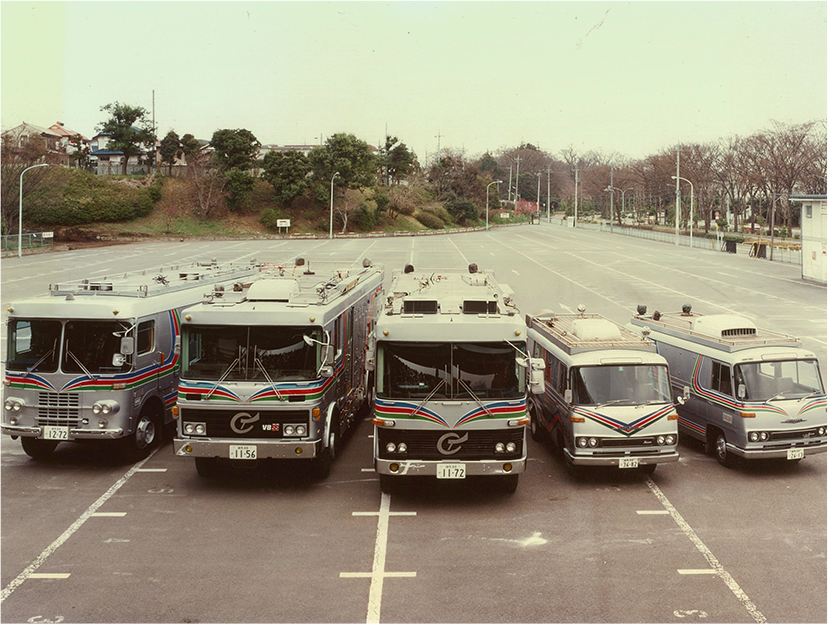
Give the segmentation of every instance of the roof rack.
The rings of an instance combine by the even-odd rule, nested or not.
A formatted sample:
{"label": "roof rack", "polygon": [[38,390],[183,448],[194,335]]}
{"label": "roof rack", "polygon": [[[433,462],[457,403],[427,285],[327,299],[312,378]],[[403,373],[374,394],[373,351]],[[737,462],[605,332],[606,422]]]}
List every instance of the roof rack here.
{"label": "roof rack", "polygon": [[537,331],[569,355],[585,352],[612,349],[622,349],[655,351],[654,342],[598,314],[581,313],[560,314],[550,313],[533,316],[527,315],[526,322],[528,327]]}

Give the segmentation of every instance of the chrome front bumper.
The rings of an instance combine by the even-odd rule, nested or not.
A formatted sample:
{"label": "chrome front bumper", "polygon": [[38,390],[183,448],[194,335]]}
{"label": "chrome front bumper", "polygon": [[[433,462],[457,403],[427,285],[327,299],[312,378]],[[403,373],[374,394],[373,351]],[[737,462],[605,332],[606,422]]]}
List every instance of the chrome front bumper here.
{"label": "chrome front bumper", "polygon": [[[574,465],[591,466],[618,467],[620,458],[618,455],[612,456],[607,456],[593,455],[589,456],[573,455],[569,449],[564,449],[567,460]],[[656,455],[626,455],[622,457],[625,459],[638,459],[639,466],[653,465],[678,461],[680,455],[676,450],[674,452]]]}
{"label": "chrome front bumper", "polygon": [[[80,439],[116,439],[124,436],[124,432],[122,428],[112,429],[89,429],[76,428],[69,429],[67,442]],[[43,434],[43,428],[39,426],[19,426],[4,424],[0,426],[0,433],[7,435],[19,437],[28,437],[41,438]]]}
{"label": "chrome front bumper", "polygon": [[[376,473],[399,476],[436,476],[438,465],[455,463],[464,464],[466,475],[471,476],[506,475],[523,473],[526,468],[526,458],[511,460],[479,460],[464,462],[460,460],[454,462],[446,461],[391,460],[379,459],[374,459],[374,466]],[[392,464],[399,467],[396,471],[391,469]],[[508,464],[512,467],[507,471],[504,466]]]}
{"label": "chrome front bumper", "polygon": [[175,455],[181,457],[209,457],[230,458],[230,446],[255,446],[257,459],[310,459],[318,456],[322,448],[319,440],[310,442],[298,440],[233,440],[187,439],[175,438],[173,442]]}
{"label": "chrome front bumper", "polygon": [[825,441],[817,445],[807,446],[793,446],[775,449],[760,449],[756,450],[739,448],[727,442],[727,451],[732,454],[746,459],[787,459],[789,450],[803,450],[806,456],[824,453],[828,450],[828,445]]}

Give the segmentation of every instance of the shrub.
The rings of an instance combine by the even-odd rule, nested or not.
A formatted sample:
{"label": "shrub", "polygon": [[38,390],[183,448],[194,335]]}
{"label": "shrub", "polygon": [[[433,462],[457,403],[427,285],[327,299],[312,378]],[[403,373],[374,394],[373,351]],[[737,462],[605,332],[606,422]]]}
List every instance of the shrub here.
{"label": "shrub", "polygon": [[376,212],[369,206],[367,202],[363,202],[351,216],[351,222],[362,231],[372,231],[377,223],[378,219]]}
{"label": "shrub", "polygon": [[444,224],[449,224],[453,223],[452,216],[444,206],[440,204],[433,204],[433,205],[422,207],[421,210],[433,214],[443,221]]}
{"label": "shrub", "polygon": [[445,224],[441,218],[431,212],[423,210],[418,210],[413,214],[414,218],[422,224],[431,229],[443,229]]}

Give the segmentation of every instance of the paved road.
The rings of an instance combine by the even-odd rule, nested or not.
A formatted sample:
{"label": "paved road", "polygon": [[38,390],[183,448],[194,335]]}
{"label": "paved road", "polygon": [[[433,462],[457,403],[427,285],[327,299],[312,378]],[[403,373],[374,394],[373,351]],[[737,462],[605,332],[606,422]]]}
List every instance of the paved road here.
{"label": "paved road", "polygon": [[[0,618],[4,622],[342,622],[447,622],[826,621],[826,454],[794,464],[764,463],[727,471],[693,442],[681,443],[681,461],[660,467],[653,476],[599,470],[573,482],[549,447],[530,441],[530,464],[515,495],[504,495],[481,483],[416,482],[390,496],[381,494],[371,463],[371,425],[364,421],[349,438],[327,481],[312,481],[297,464],[230,473],[216,482],[198,479],[191,461],[174,457],[169,442],[144,462],[126,465],[106,450],[63,444],[48,463],[32,462],[7,435],[0,442],[2,466],[2,589]],[[346,240],[149,243],[2,260],[2,305],[45,291],[47,283],[193,260],[280,261],[301,257],[357,263],[366,255],[391,270],[408,262],[423,268],[463,267],[472,262],[492,270],[513,288],[521,311],[588,309],[625,323],[640,302],[659,310],[675,310],[688,301],[702,313],[737,312],[801,337],[805,346],[816,351],[826,372],[826,289],[801,282],[798,267],[545,224],[450,236]]]}

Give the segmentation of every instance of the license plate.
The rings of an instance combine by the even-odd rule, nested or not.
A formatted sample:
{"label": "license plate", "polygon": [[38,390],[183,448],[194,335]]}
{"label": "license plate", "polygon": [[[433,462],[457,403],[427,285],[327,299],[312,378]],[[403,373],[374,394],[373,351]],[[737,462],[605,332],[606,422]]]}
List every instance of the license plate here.
{"label": "license plate", "polygon": [[639,464],[639,458],[619,458],[619,468],[625,469],[630,468],[638,468]]}
{"label": "license plate", "polygon": [[246,460],[257,460],[257,446],[253,445],[229,445],[229,459]]}
{"label": "license plate", "polygon": [[795,460],[804,458],[805,454],[804,453],[804,449],[788,449],[787,454],[787,460]]}
{"label": "license plate", "polygon": [[44,426],[43,431],[43,438],[49,440],[64,440],[64,441],[69,439],[69,427]]}
{"label": "license plate", "polygon": [[438,464],[437,469],[437,479],[464,479],[466,476],[466,469],[465,464]]}

